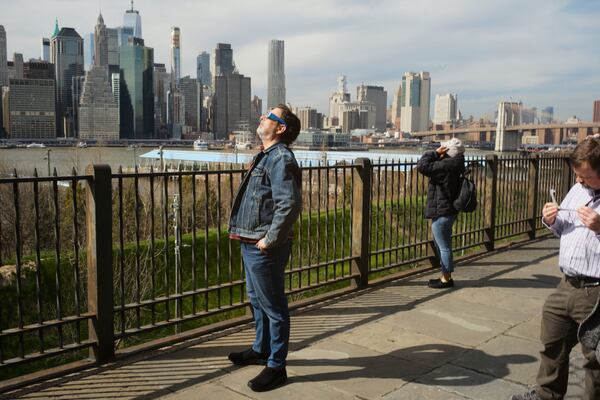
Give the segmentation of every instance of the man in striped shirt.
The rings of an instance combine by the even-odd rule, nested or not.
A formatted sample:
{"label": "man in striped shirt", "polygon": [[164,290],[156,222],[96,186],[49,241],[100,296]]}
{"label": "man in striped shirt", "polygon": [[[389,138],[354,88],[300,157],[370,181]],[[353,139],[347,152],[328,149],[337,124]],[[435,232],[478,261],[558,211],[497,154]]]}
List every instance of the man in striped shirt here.
{"label": "man in striped shirt", "polygon": [[[576,182],[560,205],[554,202],[546,203],[542,211],[544,224],[560,238],[559,267],[564,276],[556,289],[546,300],[543,311],[540,336],[544,349],[541,353],[541,363],[537,378],[537,386],[528,393],[512,396],[514,400],[562,399],[567,391],[570,351],[578,343],[577,330],[579,326],[593,310],[600,293],[600,134],[587,138],[578,145],[571,156],[571,164],[576,177]],[[582,351],[586,359],[584,366],[586,373],[584,399],[600,399],[600,365],[595,355],[595,350],[582,346]]]}

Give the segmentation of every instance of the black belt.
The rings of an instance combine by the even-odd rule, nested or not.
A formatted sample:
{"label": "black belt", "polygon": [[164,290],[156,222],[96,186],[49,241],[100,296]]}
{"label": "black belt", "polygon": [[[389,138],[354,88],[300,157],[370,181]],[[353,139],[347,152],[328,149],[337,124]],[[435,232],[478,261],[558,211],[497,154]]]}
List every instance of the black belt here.
{"label": "black belt", "polygon": [[600,286],[600,278],[596,278],[581,276],[573,276],[565,275],[565,280],[570,283],[573,287],[578,288],[589,287],[593,287]]}

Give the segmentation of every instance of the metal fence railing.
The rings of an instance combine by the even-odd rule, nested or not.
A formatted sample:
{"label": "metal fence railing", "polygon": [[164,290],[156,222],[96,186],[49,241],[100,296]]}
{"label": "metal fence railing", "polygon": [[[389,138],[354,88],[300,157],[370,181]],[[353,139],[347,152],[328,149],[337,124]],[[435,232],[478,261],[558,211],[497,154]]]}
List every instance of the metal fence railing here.
{"label": "metal fence railing", "polygon": [[[478,207],[473,213],[461,213],[454,226],[453,237],[453,250],[458,253],[480,249],[492,250],[496,242],[523,235],[534,238],[537,230],[544,228],[539,217],[543,204],[549,200],[548,191],[555,187],[560,196],[564,196],[572,183],[569,165],[563,155],[533,155],[529,157],[515,156],[498,157],[494,156],[468,158],[467,165],[469,175],[478,189]],[[416,159],[400,163],[385,160],[372,165],[370,236],[370,250],[369,271],[378,272],[414,264],[426,260],[432,260],[434,252],[430,226],[424,216],[428,180],[416,171]]]}
{"label": "metal fence railing", "polygon": [[[246,171],[238,166],[219,166],[215,169],[187,171],[112,171],[106,166],[94,165],[83,175],[40,177],[14,177],[0,179],[0,295],[0,370],[61,355],[62,361],[85,357],[88,349],[97,361],[110,360],[118,349],[245,314],[247,305],[239,243],[228,240],[227,223],[234,195]],[[365,287],[376,278],[415,266],[421,262],[437,262],[429,223],[423,216],[428,180],[416,171],[416,160],[372,162],[362,158],[346,164],[302,166],[303,211],[294,228],[294,245],[286,273],[287,291],[292,301],[310,297],[335,289]],[[563,197],[573,181],[565,156],[535,156],[477,157],[468,159],[470,175],[477,185],[479,205],[477,211],[460,215],[454,228],[453,243],[456,253],[493,250],[500,241],[512,238],[534,238],[542,227],[539,216],[550,187]]]}
{"label": "metal fence railing", "polygon": [[82,184],[89,180],[91,176],[78,176],[75,172],[70,176],[57,176],[56,172],[50,177],[18,177],[15,170],[12,178],[0,179],[0,274],[0,288],[2,300],[0,304],[0,365],[9,365],[15,362],[60,355],[92,347],[94,343],[87,335],[87,324],[95,315],[88,310],[85,282],[86,237],[85,232],[85,201]]}

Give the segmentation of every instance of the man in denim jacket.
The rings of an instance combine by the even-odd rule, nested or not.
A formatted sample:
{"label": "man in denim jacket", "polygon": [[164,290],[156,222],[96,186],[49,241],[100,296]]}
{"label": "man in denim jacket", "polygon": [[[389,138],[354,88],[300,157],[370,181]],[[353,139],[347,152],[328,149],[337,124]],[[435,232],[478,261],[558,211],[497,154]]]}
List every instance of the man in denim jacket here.
{"label": "man in denim jacket", "polygon": [[284,383],[287,379],[285,366],[288,349],[290,329],[290,320],[284,285],[285,267],[291,251],[292,228],[301,211],[301,171],[289,146],[298,136],[300,129],[300,121],[287,106],[280,104],[261,118],[257,132],[264,148],[254,159],[242,182],[233,204],[229,225],[230,238],[240,241],[246,277],[247,292],[253,311],[256,327],[256,337],[252,347],[244,351],[229,354],[229,359],[236,365],[260,364],[267,366],[247,385],[254,391],[270,390]]}

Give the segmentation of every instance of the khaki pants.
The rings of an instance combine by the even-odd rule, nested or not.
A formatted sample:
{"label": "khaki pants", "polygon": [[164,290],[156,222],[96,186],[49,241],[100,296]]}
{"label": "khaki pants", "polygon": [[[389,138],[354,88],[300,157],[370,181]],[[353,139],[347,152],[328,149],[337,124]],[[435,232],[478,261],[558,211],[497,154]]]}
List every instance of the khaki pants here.
{"label": "khaki pants", "polygon": [[[541,354],[541,363],[537,379],[538,386],[536,390],[541,399],[562,399],[567,390],[569,371],[569,356],[572,349],[578,342],[577,337],[577,330],[579,325],[592,311],[600,293],[600,286],[577,288],[563,278],[557,288],[544,302],[540,338],[544,348]],[[585,394],[583,398],[587,400],[600,399],[600,365],[596,359],[594,349],[588,349],[582,346],[582,352],[587,361],[584,365],[585,371]]]}

